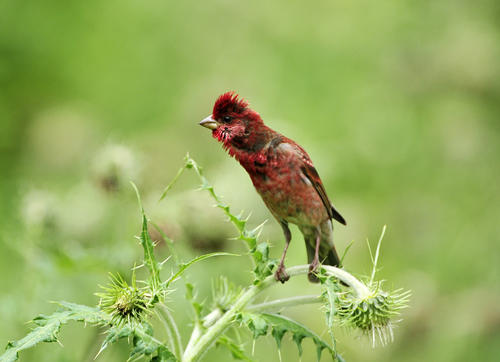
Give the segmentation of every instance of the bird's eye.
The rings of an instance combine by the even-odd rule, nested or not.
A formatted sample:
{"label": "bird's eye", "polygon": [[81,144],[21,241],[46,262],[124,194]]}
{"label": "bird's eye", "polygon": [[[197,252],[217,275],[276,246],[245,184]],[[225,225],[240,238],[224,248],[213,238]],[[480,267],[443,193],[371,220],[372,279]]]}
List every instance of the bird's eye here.
{"label": "bird's eye", "polygon": [[232,117],[228,116],[224,116],[222,119],[223,122],[226,123],[230,123],[232,119]]}

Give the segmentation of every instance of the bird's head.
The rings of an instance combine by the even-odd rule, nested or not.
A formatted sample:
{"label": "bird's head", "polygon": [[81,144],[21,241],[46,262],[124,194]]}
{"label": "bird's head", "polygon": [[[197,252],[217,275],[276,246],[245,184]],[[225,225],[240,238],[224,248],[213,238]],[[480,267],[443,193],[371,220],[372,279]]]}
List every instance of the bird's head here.
{"label": "bird's head", "polygon": [[249,108],[247,102],[239,97],[235,92],[227,92],[218,97],[214,105],[212,114],[200,122],[201,125],[212,130],[213,137],[224,144],[227,149],[232,147],[241,148],[249,142],[263,123],[258,113]]}

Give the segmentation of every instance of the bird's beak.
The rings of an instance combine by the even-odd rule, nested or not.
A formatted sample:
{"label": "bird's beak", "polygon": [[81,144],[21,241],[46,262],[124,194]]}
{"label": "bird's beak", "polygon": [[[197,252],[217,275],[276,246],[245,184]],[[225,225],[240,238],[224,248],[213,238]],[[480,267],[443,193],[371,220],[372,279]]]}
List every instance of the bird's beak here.
{"label": "bird's beak", "polygon": [[201,121],[199,124],[204,127],[208,128],[212,130],[215,130],[218,126],[217,122],[213,119],[211,115]]}

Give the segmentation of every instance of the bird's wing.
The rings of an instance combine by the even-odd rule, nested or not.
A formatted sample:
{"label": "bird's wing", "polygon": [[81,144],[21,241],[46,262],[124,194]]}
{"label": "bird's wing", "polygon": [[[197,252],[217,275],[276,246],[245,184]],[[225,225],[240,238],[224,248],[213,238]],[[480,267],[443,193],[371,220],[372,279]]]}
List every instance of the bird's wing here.
{"label": "bird's wing", "polygon": [[334,208],[327,195],[324,187],[318,173],[313,165],[309,163],[305,163],[301,168],[301,170],[305,176],[309,179],[320,197],[325,207],[330,218],[336,220],[342,224],[346,225],[346,221],[338,211]]}
{"label": "bird's wing", "polygon": [[346,226],[346,221],[338,211],[333,206],[328,197],[325,189],[319,175],[306,151],[301,147],[292,141],[284,140],[278,146],[280,152],[287,153],[294,153],[299,156],[300,162],[300,169],[311,183],[320,197],[326,209],[330,219],[334,219],[340,223]]}

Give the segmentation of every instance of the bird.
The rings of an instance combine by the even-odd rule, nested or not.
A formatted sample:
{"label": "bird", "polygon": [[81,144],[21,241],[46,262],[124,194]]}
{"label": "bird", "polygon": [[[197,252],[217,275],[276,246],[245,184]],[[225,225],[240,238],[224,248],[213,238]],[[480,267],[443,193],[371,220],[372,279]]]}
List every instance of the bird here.
{"label": "bird", "polygon": [[222,93],[216,100],[211,114],[198,124],[211,130],[213,136],[231,156],[235,158],[248,173],[255,188],[274,217],[282,227],[285,239],[285,244],[279,264],[274,274],[275,279],[284,284],[290,277],[285,268],[285,258],[291,239],[289,224],[295,224],[303,235],[306,247],[309,266],[308,279],[314,283],[319,281],[317,274],[320,263],[341,267],[341,263],[333,242],[333,219],[346,226],[346,221],[331,203],[318,173],[306,151],[294,141],[265,125],[259,113],[250,108],[248,102],[233,91]]}

